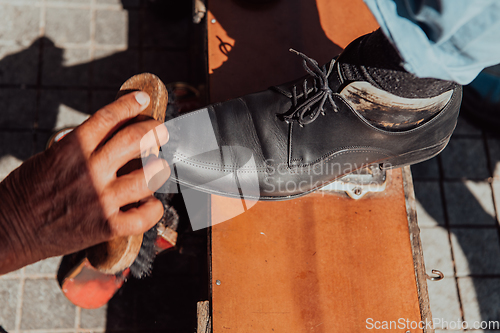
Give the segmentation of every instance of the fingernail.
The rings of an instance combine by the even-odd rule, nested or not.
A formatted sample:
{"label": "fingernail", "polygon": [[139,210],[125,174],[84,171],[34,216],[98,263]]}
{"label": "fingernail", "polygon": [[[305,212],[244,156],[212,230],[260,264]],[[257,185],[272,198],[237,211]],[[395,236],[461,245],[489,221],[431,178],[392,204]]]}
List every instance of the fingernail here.
{"label": "fingernail", "polygon": [[137,92],[135,96],[136,100],[139,104],[143,106],[149,103],[149,95],[147,93],[143,92]]}

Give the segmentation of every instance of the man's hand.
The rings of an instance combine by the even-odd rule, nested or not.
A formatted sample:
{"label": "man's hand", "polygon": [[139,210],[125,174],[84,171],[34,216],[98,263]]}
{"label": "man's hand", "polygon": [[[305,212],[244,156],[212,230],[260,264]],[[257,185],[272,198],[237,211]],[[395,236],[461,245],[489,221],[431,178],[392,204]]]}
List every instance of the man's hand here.
{"label": "man's hand", "polygon": [[[148,106],[150,98],[146,93],[134,91],[102,109],[48,150],[32,157],[11,173],[0,185],[0,274],[11,271],[44,258],[71,253],[117,237],[143,233],[157,223],[163,213],[162,203],[152,196],[153,192],[169,178],[170,170],[163,170],[166,162],[152,155],[145,167],[117,177],[117,171],[130,161],[141,156],[140,143],[145,134],[154,128],[161,146],[168,141],[168,133],[165,126],[154,120],[147,120],[122,127]],[[146,183],[145,175],[155,175],[156,189]],[[121,207],[138,202],[138,206],[125,211]],[[157,142],[150,142],[150,148],[156,147]]]}

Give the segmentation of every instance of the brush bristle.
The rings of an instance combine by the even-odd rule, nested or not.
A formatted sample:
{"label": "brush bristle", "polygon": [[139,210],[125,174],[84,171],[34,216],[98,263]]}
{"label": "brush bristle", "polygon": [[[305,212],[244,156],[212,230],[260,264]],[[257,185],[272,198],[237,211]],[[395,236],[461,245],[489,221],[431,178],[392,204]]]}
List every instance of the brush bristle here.
{"label": "brush bristle", "polygon": [[155,243],[158,236],[158,225],[161,224],[165,227],[169,227],[173,230],[177,230],[179,221],[179,217],[175,209],[171,205],[172,194],[164,194],[156,191],[155,197],[161,201],[164,207],[164,213],[159,222],[145,233],[144,233],[140,251],[130,268],[132,275],[136,278],[141,279],[150,275],[152,271],[153,263],[157,253]]}
{"label": "brush bristle", "polygon": [[155,241],[157,236],[157,227],[156,225],[144,233],[142,244],[141,248],[137,257],[133,263],[130,268],[132,275],[136,278],[141,279],[150,275],[152,270],[152,265],[154,260],[156,256]]}

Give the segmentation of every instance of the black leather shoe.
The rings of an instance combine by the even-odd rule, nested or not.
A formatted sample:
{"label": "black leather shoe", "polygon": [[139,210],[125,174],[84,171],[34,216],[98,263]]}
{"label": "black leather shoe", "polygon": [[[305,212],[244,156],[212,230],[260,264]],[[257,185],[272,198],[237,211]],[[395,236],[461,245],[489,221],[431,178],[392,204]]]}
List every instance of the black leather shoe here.
{"label": "black leather shoe", "polygon": [[[461,86],[455,84],[450,90],[431,98],[403,98],[385,91],[367,82],[346,82],[338,64],[342,62],[343,54],[321,68],[314,60],[298,53],[304,60],[304,66],[308,75],[289,83],[197,110],[166,123],[171,139],[162,149],[172,169],[171,179],[177,183],[209,193],[248,199],[281,200],[295,198],[313,191],[326,185],[340,177],[369,165],[376,164],[383,168],[392,168],[415,163],[431,158],[445,148],[455,127],[460,106],[462,91]],[[361,115],[367,109],[400,116],[403,123],[406,113],[432,109],[436,110],[435,117],[402,131],[391,131],[375,126]]]}

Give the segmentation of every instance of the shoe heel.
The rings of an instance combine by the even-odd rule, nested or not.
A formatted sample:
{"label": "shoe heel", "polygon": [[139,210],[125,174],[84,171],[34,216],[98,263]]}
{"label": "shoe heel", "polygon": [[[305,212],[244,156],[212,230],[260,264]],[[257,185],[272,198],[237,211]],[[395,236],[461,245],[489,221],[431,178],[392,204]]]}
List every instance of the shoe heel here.
{"label": "shoe heel", "polygon": [[403,154],[388,160],[382,163],[382,169],[389,169],[396,168],[408,165],[419,163],[432,158],[439,154],[447,145],[451,137],[449,137],[441,142],[433,146]]}

